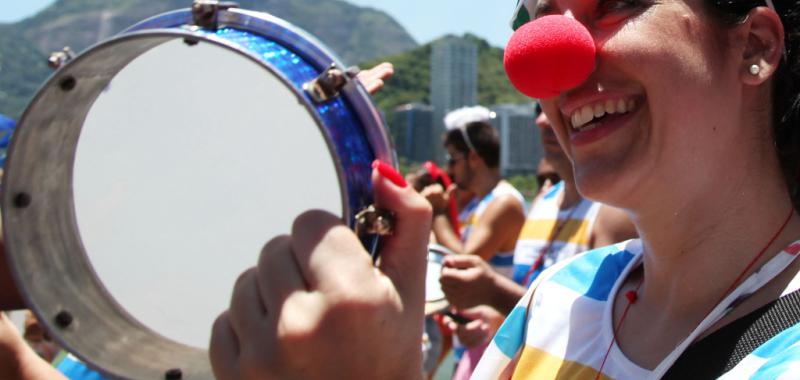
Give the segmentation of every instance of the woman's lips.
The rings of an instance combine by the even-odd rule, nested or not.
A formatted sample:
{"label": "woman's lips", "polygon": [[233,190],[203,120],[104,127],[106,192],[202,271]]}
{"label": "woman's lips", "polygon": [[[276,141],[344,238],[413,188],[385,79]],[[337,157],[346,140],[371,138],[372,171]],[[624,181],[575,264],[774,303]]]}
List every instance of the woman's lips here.
{"label": "woman's lips", "polygon": [[570,131],[570,140],[573,146],[578,146],[595,142],[611,134],[629,123],[639,109],[632,109],[623,113],[606,115],[596,120],[584,125],[579,129],[573,127]]}

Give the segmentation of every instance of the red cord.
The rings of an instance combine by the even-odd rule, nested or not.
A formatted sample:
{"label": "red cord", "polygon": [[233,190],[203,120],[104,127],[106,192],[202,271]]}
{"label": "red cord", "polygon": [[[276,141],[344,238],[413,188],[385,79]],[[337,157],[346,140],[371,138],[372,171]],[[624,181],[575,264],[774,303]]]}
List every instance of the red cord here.
{"label": "red cord", "polygon": [[[596,375],[595,380],[599,379],[602,373],[602,369],[603,369],[611,350],[613,346],[616,341],[616,337],[617,333],[621,328],[630,308],[632,304],[636,302],[639,289],[643,283],[644,277],[643,275],[635,289],[626,293],[626,297],[629,301],[624,310],[619,322],[616,327],[612,332],[612,340],[604,356],[603,360],[599,369]],[[632,297],[627,295],[632,294]],[[612,317],[613,319],[613,312]]]}

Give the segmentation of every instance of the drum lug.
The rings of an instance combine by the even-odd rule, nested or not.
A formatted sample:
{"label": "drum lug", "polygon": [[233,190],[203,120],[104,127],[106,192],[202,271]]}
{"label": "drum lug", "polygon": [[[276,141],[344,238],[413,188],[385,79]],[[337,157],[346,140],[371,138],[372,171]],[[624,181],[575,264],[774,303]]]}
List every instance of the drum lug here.
{"label": "drum lug", "polygon": [[348,82],[350,78],[354,78],[358,73],[359,69],[354,67],[343,70],[333,63],[316,78],[303,84],[303,88],[313,99],[317,103],[321,103],[337,96],[341,90]]}
{"label": "drum lug", "polygon": [[65,46],[62,50],[53,52],[50,55],[48,59],[48,66],[53,69],[57,69],[64,65],[75,57],[75,53],[71,49],[69,46]]}
{"label": "drum lug", "polygon": [[376,208],[374,205],[370,205],[359,212],[355,217],[354,231],[372,258],[373,264],[377,263],[380,256],[380,250],[382,238],[393,234],[394,226],[394,213],[388,210]]}
{"label": "drum lug", "polygon": [[384,236],[393,234],[394,220],[394,214],[387,210],[377,208],[372,205],[370,205],[355,215],[355,231],[357,235],[362,236],[366,234]]}
{"label": "drum lug", "polygon": [[214,30],[218,29],[218,11],[225,10],[232,8],[239,8],[238,3],[230,1],[206,0],[194,0],[191,10],[192,10],[193,24],[202,28]]}

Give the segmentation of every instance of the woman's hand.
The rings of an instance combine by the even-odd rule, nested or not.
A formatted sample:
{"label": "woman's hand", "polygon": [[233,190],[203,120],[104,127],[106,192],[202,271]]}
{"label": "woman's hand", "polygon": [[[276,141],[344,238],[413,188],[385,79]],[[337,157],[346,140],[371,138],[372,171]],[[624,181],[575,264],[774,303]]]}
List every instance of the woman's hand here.
{"label": "woman's hand", "polygon": [[211,362],[217,379],[322,379],[337,378],[412,379],[421,377],[421,340],[423,323],[424,287],[427,245],[431,216],[430,206],[387,165],[379,165],[373,172],[376,206],[396,213],[394,235],[385,238],[378,267],[373,267],[371,259],[356,236],[338,217],[322,211],[310,211],[295,219],[291,235],[275,238],[264,247],[257,267],[243,273],[235,285],[230,308],[217,319],[213,328],[210,349]]}

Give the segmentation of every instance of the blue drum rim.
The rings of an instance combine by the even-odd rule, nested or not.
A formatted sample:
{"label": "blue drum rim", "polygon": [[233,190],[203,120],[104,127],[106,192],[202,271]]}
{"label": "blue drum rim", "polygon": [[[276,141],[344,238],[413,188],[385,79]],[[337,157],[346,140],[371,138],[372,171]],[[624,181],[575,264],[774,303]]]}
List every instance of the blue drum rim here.
{"label": "blue drum rim", "polygon": [[[230,28],[252,33],[283,45],[292,47],[292,51],[308,61],[317,70],[321,72],[334,62],[338,67],[345,68],[340,60],[315,37],[302,29],[268,13],[235,8],[218,11],[218,29]],[[394,147],[386,129],[382,127],[385,123],[367,92],[359,82],[342,88],[341,96],[352,109],[360,123],[374,157],[398,168],[398,161]],[[144,33],[153,33],[157,30],[173,30],[192,23],[192,14],[190,9],[181,9],[155,16],[135,24],[124,31],[120,35]],[[339,157],[332,154],[343,187],[342,194],[350,194],[350,201],[343,200],[345,218],[352,228],[355,214],[371,202],[371,183],[362,184],[368,194],[354,195],[349,187],[356,185],[345,179],[348,168],[343,167]],[[215,42],[249,57],[259,64],[266,67],[282,78],[286,77],[278,72],[249,50],[223,39],[218,39],[201,32],[193,32],[189,30],[180,30],[200,38]],[[314,109],[314,103],[304,95],[308,108]],[[326,141],[330,147],[338,142],[329,140],[329,136],[325,134]],[[286,80],[286,85],[294,90],[291,80]],[[324,123],[319,122],[320,129],[325,128]],[[312,112],[317,119],[317,112]],[[351,198],[362,198],[357,200]]]}
{"label": "blue drum rim", "polygon": [[[314,36],[302,29],[268,13],[235,8],[219,11],[219,19],[220,27],[230,26],[242,30],[249,31],[284,44],[305,47],[297,53],[309,60],[319,69],[327,67],[332,61],[343,67],[342,62]],[[169,12],[146,19],[126,29],[121,34],[147,29],[162,28],[167,28],[190,24],[192,19],[191,12],[188,8]],[[361,118],[377,125],[385,125],[384,120],[377,110],[363,86],[359,85],[354,88],[345,88],[344,93],[353,104],[357,113]],[[397,167],[398,161],[392,142],[385,130],[381,128],[373,130],[367,130],[369,139],[377,157],[385,162]]]}

